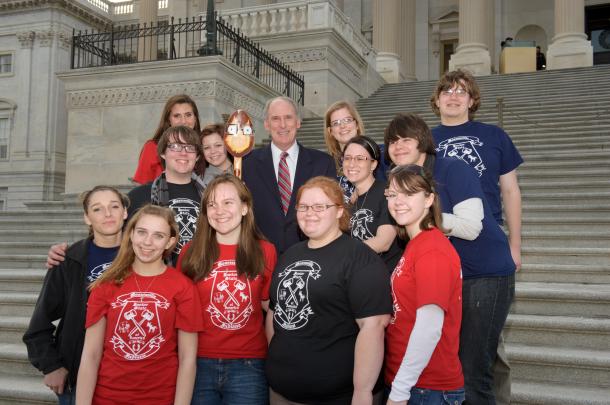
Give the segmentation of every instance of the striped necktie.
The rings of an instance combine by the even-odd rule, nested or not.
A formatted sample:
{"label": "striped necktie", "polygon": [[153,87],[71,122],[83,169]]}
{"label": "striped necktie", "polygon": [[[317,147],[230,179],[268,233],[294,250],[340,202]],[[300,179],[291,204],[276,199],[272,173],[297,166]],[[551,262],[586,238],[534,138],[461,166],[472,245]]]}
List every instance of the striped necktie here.
{"label": "striped necktie", "polygon": [[285,215],[287,214],[290,202],[291,194],[291,186],[290,173],[288,165],[286,159],[288,156],[288,152],[282,152],[280,159],[278,170],[278,185],[282,206],[283,211]]}

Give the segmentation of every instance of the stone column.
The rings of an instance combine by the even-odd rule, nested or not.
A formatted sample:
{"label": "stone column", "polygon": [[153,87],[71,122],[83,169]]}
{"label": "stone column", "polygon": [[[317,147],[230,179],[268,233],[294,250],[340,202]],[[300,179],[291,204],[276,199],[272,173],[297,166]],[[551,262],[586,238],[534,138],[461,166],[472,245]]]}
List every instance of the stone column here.
{"label": "stone column", "polygon": [[[157,25],[158,0],[137,0],[138,10],[138,15],[140,27],[150,27],[152,23],[154,27]],[[138,61],[151,61],[157,59],[157,35],[153,36],[145,36],[139,38],[138,47]]]}
{"label": "stone column", "polygon": [[400,55],[400,44],[397,33],[400,26],[398,19],[400,8],[400,0],[373,0],[373,47],[378,51],[376,61],[376,69],[385,80],[390,83],[396,83],[403,80],[402,70]]}
{"label": "stone column", "polygon": [[416,81],[415,41],[416,35],[416,0],[402,0],[399,5],[400,8],[398,13],[399,19],[396,31],[398,31],[399,50],[399,54],[402,64],[404,81]]}
{"label": "stone column", "polygon": [[584,31],[584,0],[555,0],[555,8],[554,12],[555,24],[555,34],[547,52],[547,69],[557,69],[589,66],[593,66],[593,48]]}
{"label": "stone column", "polygon": [[491,62],[487,42],[489,37],[488,32],[489,27],[488,16],[488,11],[491,0],[459,0],[459,44],[457,48],[456,53],[451,56],[449,63],[449,69],[454,70],[460,68],[464,68],[470,71],[475,75],[489,75],[491,72]]}

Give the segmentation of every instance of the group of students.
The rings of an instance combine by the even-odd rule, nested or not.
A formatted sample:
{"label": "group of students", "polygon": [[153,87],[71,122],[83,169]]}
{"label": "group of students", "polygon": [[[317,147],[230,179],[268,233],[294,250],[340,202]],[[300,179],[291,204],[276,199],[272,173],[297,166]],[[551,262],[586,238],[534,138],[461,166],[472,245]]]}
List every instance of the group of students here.
{"label": "group of students", "polygon": [[[98,186],[82,195],[84,219],[90,230],[89,237],[68,247],[56,245],[49,254],[49,263],[55,265],[48,271],[24,341],[32,364],[43,372],[45,384],[57,394],[60,404],[344,404],[395,404],[494,403],[493,366],[502,330],[514,292],[514,272],[520,264],[520,197],[515,170],[523,160],[503,130],[471,120],[481,103],[478,88],[472,75],[460,70],[443,75],[431,99],[432,109],[440,115],[442,124],[433,131],[415,114],[398,114],[385,129],[383,149],[364,133],[363,122],[351,102],[335,102],[325,115],[325,137],[338,177],[314,176],[293,192],[300,241],[282,251],[255,221],[256,194],[231,173],[231,163],[222,142],[223,126],[211,125],[200,132],[197,107],[187,95],[175,96],[167,102],[156,136],[144,145],[134,180],[144,183],[125,196],[113,187]],[[501,228],[503,203],[509,230],[509,239]]]}

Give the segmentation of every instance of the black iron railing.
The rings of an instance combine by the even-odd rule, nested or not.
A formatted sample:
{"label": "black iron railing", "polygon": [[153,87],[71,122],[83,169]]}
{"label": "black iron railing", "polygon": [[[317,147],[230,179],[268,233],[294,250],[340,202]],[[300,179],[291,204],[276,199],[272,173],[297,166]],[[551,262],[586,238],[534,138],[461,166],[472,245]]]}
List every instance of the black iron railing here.
{"label": "black iron railing", "polygon": [[73,33],[71,67],[73,69],[186,58],[214,55],[222,56],[243,70],[284,95],[292,98],[300,104],[304,104],[304,79],[284,63],[264,50],[260,46],[218,17],[208,23],[201,17],[175,23],[173,16],[168,23],[133,25],[118,27],[111,26],[106,32],[95,32],[81,31]]}

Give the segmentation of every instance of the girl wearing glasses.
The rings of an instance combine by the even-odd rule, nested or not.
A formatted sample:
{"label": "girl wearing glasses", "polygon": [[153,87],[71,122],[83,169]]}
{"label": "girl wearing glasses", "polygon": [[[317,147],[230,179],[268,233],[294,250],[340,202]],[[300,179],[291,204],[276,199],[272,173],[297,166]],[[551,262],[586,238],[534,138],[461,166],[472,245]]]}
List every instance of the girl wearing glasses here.
{"label": "girl wearing glasses", "polygon": [[[168,128],[175,126],[185,126],[195,130],[198,134],[200,131],[199,114],[196,104],[192,98],[185,94],[172,96],[166,103],[162,112],[160,121],[153,137],[146,142],[141,151],[135,174],[133,176],[133,181],[140,184],[145,184],[151,182],[160,175],[163,170],[162,163],[157,153],[157,146],[162,135]],[[202,175],[205,168],[202,164],[196,172]]]}
{"label": "girl wearing glasses", "polygon": [[374,392],[382,393],[380,387],[375,390],[383,358],[383,336],[391,311],[389,275],[381,259],[368,248],[345,234],[349,228],[349,215],[344,203],[341,189],[336,181],[325,177],[313,177],[298,190],[296,198],[297,219],[300,229],[310,239],[293,245],[278,260],[270,290],[270,309],[266,318],[267,335],[270,340],[266,369],[270,387],[270,404],[329,404],[372,403]]}
{"label": "girl wearing glasses", "polygon": [[[334,159],[338,175],[339,182],[344,192],[346,202],[348,203],[355,188],[349,181],[344,174],[342,167],[342,162],[343,152],[348,142],[354,137],[364,135],[365,132],[363,122],[358,112],[353,104],[347,101],[338,101],[331,105],[327,110],[325,114],[325,123],[324,138],[329,153]],[[377,178],[381,180],[385,180],[385,176],[386,168],[383,158],[378,160],[379,169],[376,173]]]}
{"label": "girl wearing glasses", "polygon": [[348,141],[343,151],[343,169],[344,175],[355,188],[350,200],[351,206],[350,231],[352,237],[361,240],[376,252],[380,254],[390,272],[394,269],[401,255],[401,251],[396,240],[396,230],[390,217],[384,195],[385,181],[375,179],[374,174],[377,169],[380,156],[380,150],[373,140],[365,136],[357,136]]}
{"label": "girl wearing glasses", "polygon": [[201,133],[201,141],[203,149],[203,153],[206,163],[205,173],[203,179],[203,183],[206,187],[213,179],[221,174],[228,173],[233,173],[232,157],[227,152],[223,138],[224,128],[224,124],[211,124],[204,127]]}
{"label": "girl wearing glasses", "polygon": [[196,346],[201,317],[199,301],[195,287],[190,279],[173,268],[165,265],[163,259],[170,255],[177,240],[177,227],[171,209],[150,205],[146,205],[139,210],[127,224],[118,254],[110,267],[92,284],[87,308],[85,340],[78,377],[76,401],[79,405],[97,404],[101,405],[122,404],[167,404],[186,405],[190,403],[195,374]]}
{"label": "girl wearing glasses", "polygon": [[460,260],[458,254],[443,233],[440,202],[432,184],[431,176],[425,174],[422,167],[415,165],[396,166],[390,173],[386,196],[390,213],[400,227],[400,234],[409,239],[406,249],[392,276],[392,291],[394,303],[394,315],[386,331],[385,382],[390,388],[388,405],[412,403],[429,405],[460,404],[464,401],[464,381],[458,353],[462,310],[461,301],[462,285]]}
{"label": "girl wearing glasses", "polygon": [[243,183],[231,174],[221,174],[208,185],[202,198],[202,212],[198,220],[196,233],[192,241],[182,250],[177,267],[195,281],[202,304],[203,329],[199,334],[197,356],[197,373],[192,403],[197,405],[234,404],[264,405],[268,403],[268,387],[264,372],[264,361],[267,351],[267,342],[264,329],[263,311],[268,307],[269,285],[276,260],[275,248],[258,231],[254,222],[252,196]]}

